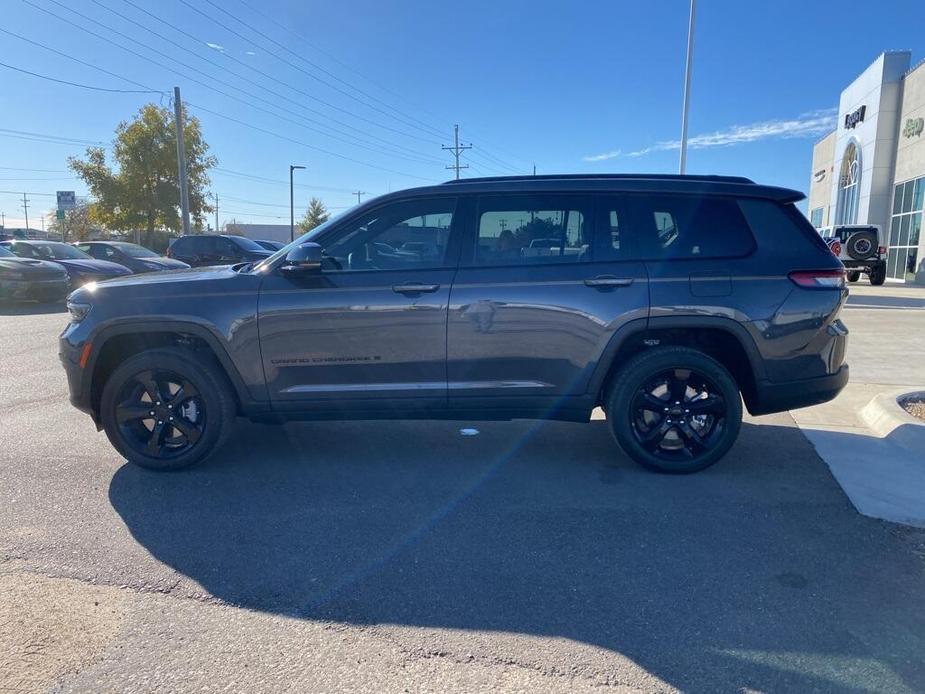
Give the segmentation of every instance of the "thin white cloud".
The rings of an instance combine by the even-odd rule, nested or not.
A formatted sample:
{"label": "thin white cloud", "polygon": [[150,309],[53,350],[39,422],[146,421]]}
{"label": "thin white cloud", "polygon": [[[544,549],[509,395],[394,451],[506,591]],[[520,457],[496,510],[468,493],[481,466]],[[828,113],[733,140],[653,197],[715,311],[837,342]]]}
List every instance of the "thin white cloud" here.
{"label": "thin white cloud", "polygon": [[[835,126],[837,109],[823,109],[804,113],[794,118],[763,121],[745,125],[735,125],[726,129],[698,135],[688,139],[688,147],[692,149],[704,149],[735,146],[768,139],[786,139],[818,137],[832,130]],[[583,161],[594,162],[607,160],[622,156],[636,158],[655,152],[676,150],[680,148],[680,140],[665,140],[640,149],[624,153],[619,150],[599,154],[584,156]]]}
{"label": "thin white cloud", "polygon": [[256,54],[256,52],[249,50],[245,51],[244,50],[244,54],[250,56],[255,56]]}
{"label": "thin white cloud", "polygon": [[212,49],[220,52],[224,52],[225,50],[224,46],[215,43],[207,42],[206,43],[207,46]]}

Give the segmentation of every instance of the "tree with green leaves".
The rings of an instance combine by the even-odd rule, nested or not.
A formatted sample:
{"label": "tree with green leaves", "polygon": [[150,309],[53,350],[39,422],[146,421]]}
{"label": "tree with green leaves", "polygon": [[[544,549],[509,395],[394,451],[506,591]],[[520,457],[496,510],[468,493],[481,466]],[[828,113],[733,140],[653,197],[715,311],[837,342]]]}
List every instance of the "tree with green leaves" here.
{"label": "tree with green leaves", "polygon": [[311,197],[308,208],[299,224],[300,229],[304,232],[312,229],[327,221],[331,215],[322,201],[315,197]]}
{"label": "tree with green leaves", "polygon": [[83,241],[89,240],[91,231],[100,227],[91,221],[90,203],[80,203],[73,209],[64,211],[64,219],[53,216],[48,227],[49,232],[59,234],[64,242]]}
{"label": "tree with green leaves", "polygon": [[[154,104],[145,104],[132,121],[123,121],[117,127],[112,149],[112,157],[116,170],[107,162],[105,149],[101,147],[88,147],[85,159],[69,158],[69,166],[87,185],[94,199],[89,208],[90,221],[117,230],[144,229],[146,244],[152,241],[155,230],[161,229],[176,232],[181,229],[176,135],[173,111]],[[187,169],[190,213],[196,227],[202,228],[205,215],[214,209],[207,202],[208,170],[217,164],[216,158],[208,153],[209,148],[203,139],[198,119],[184,116],[183,134]]]}

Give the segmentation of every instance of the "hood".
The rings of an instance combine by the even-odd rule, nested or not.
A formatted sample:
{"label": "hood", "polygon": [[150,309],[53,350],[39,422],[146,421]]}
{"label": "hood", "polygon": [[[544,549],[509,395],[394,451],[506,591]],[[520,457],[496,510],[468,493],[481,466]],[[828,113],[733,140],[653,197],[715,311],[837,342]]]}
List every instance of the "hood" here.
{"label": "hood", "polygon": [[34,259],[0,257],[0,271],[6,269],[28,275],[43,275],[48,277],[59,276],[66,276],[67,274],[58,264]]}
{"label": "hood", "polygon": [[237,275],[231,268],[233,266],[211,266],[199,268],[189,268],[173,269],[157,272],[134,274],[108,279],[103,283],[96,286],[100,288],[139,288],[144,289],[149,287],[160,292],[160,288],[152,286],[166,284],[175,287],[182,287],[184,291],[196,291],[195,284],[218,280]]}
{"label": "hood", "polygon": [[131,274],[130,270],[124,266],[113,262],[94,259],[56,259],[52,262],[59,264],[68,269],[80,273],[101,274],[113,276]]}
{"label": "hood", "polygon": [[187,263],[174,259],[161,256],[162,257],[154,257],[134,258],[135,262],[145,265],[145,264],[156,265],[164,269],[185,269],[190,267]]}

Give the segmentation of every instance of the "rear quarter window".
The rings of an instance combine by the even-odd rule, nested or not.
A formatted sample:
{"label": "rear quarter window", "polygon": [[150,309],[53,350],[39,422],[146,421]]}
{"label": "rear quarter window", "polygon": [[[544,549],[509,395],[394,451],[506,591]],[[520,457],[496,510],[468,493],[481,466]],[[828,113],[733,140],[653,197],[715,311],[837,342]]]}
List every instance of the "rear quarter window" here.
{"label": "rear quarter window", "polygon": [[750,254],[755,248],[755,242],[748,224],[736,200],[732,198],[701,196],[655,195],[636,198],[633,204],[634,226],[642,256],[647,259],[708,259],[741,257]]}
{"label": "rear quarter window", "polygon": [[829,252],[826,242],[801,212],[792,204],[780,204],[770,200],[758,199],[741,199],[739,205],[749,225],[761,240],[769,244],[788,244],[794,237],[804,239],[814,247],[827,253]]}

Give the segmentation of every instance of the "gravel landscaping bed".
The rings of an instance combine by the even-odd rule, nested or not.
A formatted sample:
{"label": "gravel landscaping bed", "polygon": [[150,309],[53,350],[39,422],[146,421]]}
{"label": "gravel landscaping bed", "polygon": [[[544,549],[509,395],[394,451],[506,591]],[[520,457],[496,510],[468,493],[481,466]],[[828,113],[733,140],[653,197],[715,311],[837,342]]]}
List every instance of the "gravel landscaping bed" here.
{"label": "gravel landscaping bed", "polygon": [[907,399],[903,399],[900,404],[904,407],[905,410],[914,416],[924,421],[925,421],[925,398],[920,395],[916,395]]}

